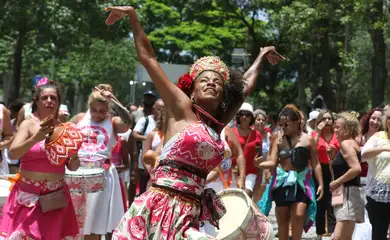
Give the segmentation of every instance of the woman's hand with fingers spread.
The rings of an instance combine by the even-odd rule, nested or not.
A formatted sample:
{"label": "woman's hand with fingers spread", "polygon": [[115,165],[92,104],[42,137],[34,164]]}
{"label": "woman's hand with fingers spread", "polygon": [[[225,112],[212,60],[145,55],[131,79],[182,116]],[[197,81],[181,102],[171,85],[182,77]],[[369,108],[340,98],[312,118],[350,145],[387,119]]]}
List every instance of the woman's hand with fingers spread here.
{"label": "woman's hand with fingers spread", "polygon": [[111,7],[105,8],[106,11],[110,11],[110,13],[105,22],[107,25],[111,25],[113,24],[122,18],[129,15],[133,10],[134,12],[134,8],[129,6],[114,6],[116,7]]}

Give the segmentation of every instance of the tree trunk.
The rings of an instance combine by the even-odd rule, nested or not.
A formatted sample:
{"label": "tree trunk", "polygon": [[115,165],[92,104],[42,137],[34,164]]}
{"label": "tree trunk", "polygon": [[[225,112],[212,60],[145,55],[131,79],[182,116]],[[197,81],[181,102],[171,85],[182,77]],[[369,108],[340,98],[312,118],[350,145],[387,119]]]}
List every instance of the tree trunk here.
{"label": "tree trunk", "polygon": [[14,53],[14,57],[13,78],[13,84],[12,89],[8,102],[18,99],[19,97],[21,82],[21,76],[23,59],[22,56],[25,43],[24,39],[25,37],[25,32],[23,29],[19,29],[18,34],[17,40]]}
{"label": "tree trunk", "polygon": [[[322,80],[322,87],[320,92],[323,97],[328,109],[335,110],[335,101],[336,103],[335,98],[332,87],[330,74],[331,58],[330,54],[331,54],[330,46],[329,41],[329,34],[328,30],[326,30],[323,36],[322,45],[321,44],[322,62],[321,72]],[[329,26],[325,26],[323,27],[327,27]]]}
{"label": "tree trunk", "polygon": [[372,102],[372,106],[374,107],[384,103],[385,86],[387,78],[386,57],[386,44],[384,38],[384,32],[382,24],[376,24],[384,21],[383,6],[383,0],[376,0],[373,4],[369,10],[370,23],[370,27],[369,31],[373,45],[374,55],[371,60],[372,72],[372,77],[371,81],[372,85],[372,97],[371,95]]}
{"label": "tree trunk", "polygon": [[[338,67],[336,70],[336,80],[338,87],[338,92],[337,105],[335,110],[338,112],[343,111],[345,111],[347,107],[347,88],[346,79],[345,74],[346,76],[346,70],[342,67]],[[348,22],[345,26],[344,48],[344,52],[348,54],[349,42],[349,25]]]}
{"label": "tree trunk", "polygon": [[298,108],[305,112],[307,108],[306,98],[305,85],[305,70],[303,65],[301,65],[298,71],[297,85],[298,91],[298,95],[297,102]]}

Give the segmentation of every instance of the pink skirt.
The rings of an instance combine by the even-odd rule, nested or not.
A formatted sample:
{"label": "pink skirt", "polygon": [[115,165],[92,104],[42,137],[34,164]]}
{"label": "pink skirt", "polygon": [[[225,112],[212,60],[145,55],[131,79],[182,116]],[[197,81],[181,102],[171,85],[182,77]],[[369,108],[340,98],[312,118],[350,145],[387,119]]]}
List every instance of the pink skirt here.
{"label": "pink skirt", "polygon": [[[48,239],[53,240],[58,240],[66,238],[71,238],[79,233],[76,217],[72,203],[68,187],[63,180],[48,182],[39,182],[23,178],[15,184],[12,189],[5,205],[4,204],[3,212],[0,224],[0,236],[9,239],[25,239],[44,240]],[[22,204],[28,202],[24,196],[29,196],[29,193],[37,195],[43,195],[63,188],[65,193],[65,194],[69,201],[69,205],[65,208],[54,210],[44,213],[41,211],[39,201],[34,204]]]}

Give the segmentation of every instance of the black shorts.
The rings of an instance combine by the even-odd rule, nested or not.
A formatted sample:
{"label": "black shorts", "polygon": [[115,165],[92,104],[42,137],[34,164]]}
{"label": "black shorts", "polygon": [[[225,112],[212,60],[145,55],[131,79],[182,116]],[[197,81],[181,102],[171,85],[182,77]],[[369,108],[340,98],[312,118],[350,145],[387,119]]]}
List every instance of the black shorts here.
{"label": "black shorts", "polygon": [[295,196],[294,197],[295,187],[287,186],[289,187],[279,187],[273,190],[272,193],[273,200],[275,201],[276,206],[289,206],[293,204],[294,203],[302,202],[303,203],[307,203],[307,205],[310,201],[310,200],[304,192],[304,190],[299,186],[297,186],[297,188]]}

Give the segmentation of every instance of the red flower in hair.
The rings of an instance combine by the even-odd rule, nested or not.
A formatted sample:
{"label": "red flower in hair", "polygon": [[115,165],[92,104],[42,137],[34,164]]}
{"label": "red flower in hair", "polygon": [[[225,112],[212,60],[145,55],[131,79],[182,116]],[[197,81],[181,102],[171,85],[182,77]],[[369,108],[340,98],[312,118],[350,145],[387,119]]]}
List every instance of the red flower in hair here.
{"label": "red flower in hair", "polygon": [[182,91],[188,95],[189,95],[193,82],[193,79],[188,73],[183,75],[179,78],[177,85]]}

